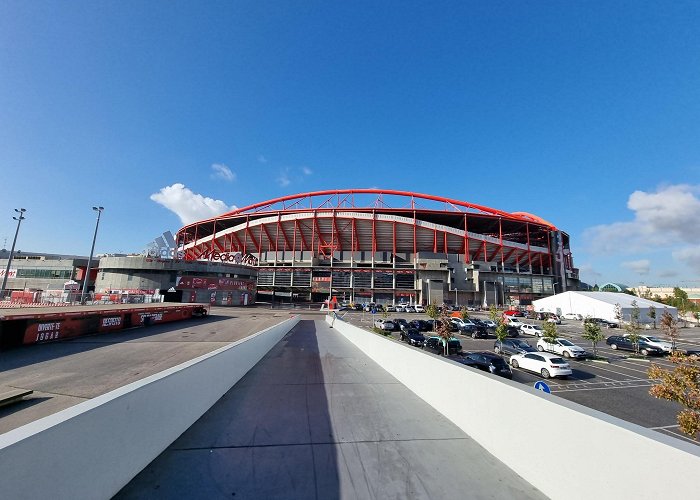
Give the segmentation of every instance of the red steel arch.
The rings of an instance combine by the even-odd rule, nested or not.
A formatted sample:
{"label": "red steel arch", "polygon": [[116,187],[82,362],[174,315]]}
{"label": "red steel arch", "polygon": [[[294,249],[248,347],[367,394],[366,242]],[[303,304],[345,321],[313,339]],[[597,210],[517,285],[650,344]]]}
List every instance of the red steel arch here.
{"label": "red steel arch", "polygon": [[[532,222],[546,227],[551,230],[558,230],[554,225],[537,216],[524,212],[507,212],[493,208],[449,198],[420,193],[397,190],[373,189],[342,189],[340,190],[323,190],[284,196],[261,202],[233,210],[215,217],[190,224],[182,228],[181,232],[187,228],[205,223],[236,216],[292,210],[355,209],[362,208],[367,209],[388,208],[417,209],[416,200],[426,200],[445,204],[444,211],[465,213],[470,212],[501,217],[524,222]],[[403,197],[411,201],[409,206],[399,207],[390,207],[383,199],[383,195]],[[364,206],[356,205],[354,195],[373,195],[377,195],[373,206]],[[321,197],[320,202],[315,204],[313,199]]]}

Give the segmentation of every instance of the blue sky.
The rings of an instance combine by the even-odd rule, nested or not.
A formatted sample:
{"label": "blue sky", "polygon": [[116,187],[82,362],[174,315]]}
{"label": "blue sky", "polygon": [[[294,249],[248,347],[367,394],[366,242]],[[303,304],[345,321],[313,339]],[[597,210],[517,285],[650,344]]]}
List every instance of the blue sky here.
{"label": "blue sky", "polygon": [[323,189],[377,187],[442,195],[509,211],[527,211],[547,219],[571,235],[575,262],[587,282],[700,284],[700,29],[700,2],[397,2],[234,1],[220,2],[26,2],[10,0],[0,3],[0,173],[6,182],[0,202],[0,243],[14,235],[13,207],[28,209],[17,246],[20,250],[88,254],[94,226],[93,204],[105,206],[95,252],[138,252],[164,230],[178,230],[186,219],[289,194]]}

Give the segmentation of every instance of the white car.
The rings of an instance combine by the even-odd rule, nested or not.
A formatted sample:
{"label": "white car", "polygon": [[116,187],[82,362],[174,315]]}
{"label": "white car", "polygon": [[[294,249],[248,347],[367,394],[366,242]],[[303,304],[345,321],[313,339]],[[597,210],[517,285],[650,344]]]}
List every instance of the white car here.
{"label": "white car", "polygon": [[491,320],[489,319],[485,320],[482,320],[483,324],[489,329],[495,329],[497,326],[497,324]]}
{"label": "white car", "polygon": [[582,358],[588,356],[586,350],[579,346],[574,344],[566,339],[558,338],[552,343],[548,343],[543,337],[537,341],[537,349],[541,352],[546,351],[561,355],[567,358]]}
{"label": "white car", "polygon": [[551,315],[544,321],[551,323],[557,324],[561,324],[561,319],[556,315]]}
{"label": "white car", "polygon": [[[639,335],[639,340],[647,343],[652,346],[662,349],[664,353],[672,353],[672,344],[657,337],[650,335]],[[624,334],[623,337],[628,337],[630,334]]]}
{"label": "white car", "polygon": [[519,328],[521,333],[538,337],[542,337],[544,334],[543,330],[539,326],[532,324],[524,324],[522,322]]}
{"label": "white car", "polygon": [[571,313],[565,313],[562,317],[567,320],[582,321],[583,320],[583,316],[579,314]]}
{"label": "white car", "polygon": [[504,321],[507,326],[511,326],[517,328],[521,328],[521,327],[526,324],[522,322],[517,318],[513,317],[509,317]]}
{"label": "white car", "polygon": [[540,374],[543,378],[558,377],[566,377],[572,374],[570,366],[564,359],[553,353],[537,352],[538,353],[515,354],[511,355],[510,363],[513,368],[518,368]]}
{"label": "white car", "polygon": [[397,304],[395,307],[395,311],[398,312],[405,312],[405,304]]}
{"label": "white car", "polygon": [[449,319],[451,320],[451,322],[461,329],[470,327],[471,326],[476,326],[472,321],[468,319],[464,320],[460,318],[453,317]]}
{"label": "white car", "polygon": [[425,309],[422,305],[418,304],[417,303],[414,307],[416,313],[425,313]]}
{"label": "white car", "polygon": [[375,327],[385,331],[393,331],[394,329],[394,323],[389,320],[379,319],[374,322]]}

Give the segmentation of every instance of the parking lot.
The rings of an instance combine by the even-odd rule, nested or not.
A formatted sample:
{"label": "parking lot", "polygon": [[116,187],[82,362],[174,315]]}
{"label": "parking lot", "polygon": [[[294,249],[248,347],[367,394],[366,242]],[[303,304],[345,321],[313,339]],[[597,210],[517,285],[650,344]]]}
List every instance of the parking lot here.
{"label": "parking lot", "polygon": [[[668,369],[674,365],[665,357],[653,356],[643,359],[629,359],[630,352],[611,349],[603,340],[597,346],[599,356],[608,358],[609,362],[569,359],[573,374],[565,379],[550,379],[546,381],[553,393],[560,397],[657,431],[669,435],[695,443],[680,432],[676,420],[680,405],[664,400],[653,398],[648,392],[654,381],[648,379],[647,372],[652,362]],[[557,328],[560,336],[568,338],[574,343],[592,352],[591,342],[582,338],[583,328],[580,321],[563,321]],[[493,352],[496,339],[492,332],[486,339],[474,339],[454,332],[454,336],[459,339],[464,351],[470,352],[483,351]],[[681,328],[678,349],[700,348],[700,328]],[[371,329],[374,321],[382,316],[348,310],[343,319],[358,326]],[[536,374],[513,368],[513,381],[530,385],[543,379]],[[389,313],[389,318],[420,319],[429,319],[425,314],[408,313]],[[538,338],[520,334],[519,339],[526,341],[535,347]],[[488,319],[488,312],[472,312],[470,316],[481,319]],[[603,328],[605,336],[621,334],[620,329],[608,329]],[[664,338],[663,333],[657,329],[644,332]],[[396,330],[391,336],[398,341],[400,335]],[[526,323],[540,324],[542,322],[525,319]],[[431,332],[424,332],[427,338]]]}

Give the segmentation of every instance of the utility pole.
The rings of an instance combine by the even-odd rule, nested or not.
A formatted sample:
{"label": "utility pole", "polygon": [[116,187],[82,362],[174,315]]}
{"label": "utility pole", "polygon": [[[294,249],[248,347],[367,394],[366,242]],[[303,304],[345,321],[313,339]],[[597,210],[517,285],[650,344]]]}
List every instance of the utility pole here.
{"label": "utility pole", "polygon": [[9,274],[14,252],[15,247],[21,223],[21,221],[25,219],[23,215],[27,210],[23,208],[15,209],[19,216],[13,216],[13,220],[17,220],[17,226],[12,245],[7,265],[5,274],[3,278],[2,286],[0,289],[0,297],[4,297],[6,289],[7,281]]}

